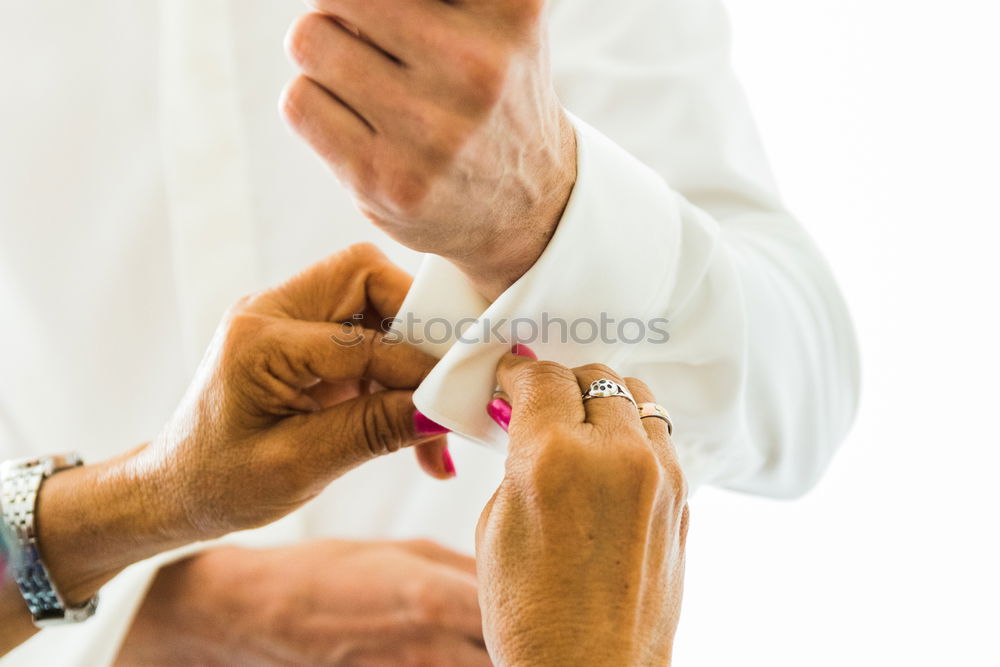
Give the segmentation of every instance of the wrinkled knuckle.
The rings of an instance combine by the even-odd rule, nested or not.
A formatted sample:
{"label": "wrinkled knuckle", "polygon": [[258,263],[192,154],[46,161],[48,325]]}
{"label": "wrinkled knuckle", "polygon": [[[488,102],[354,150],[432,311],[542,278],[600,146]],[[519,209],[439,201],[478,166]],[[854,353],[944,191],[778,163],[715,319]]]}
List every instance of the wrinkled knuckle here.
{"label": "wrinkled knuckle", "polygon": [[351,345],[362,347],[365,355],[369,360],[373,359],[377,353],[378,344],[381,344],[382,336],[380,332],[372,330],[361,325],[351,325],[349,333],[350,337],[349,341]]}
{"label": "wrinkled knuckle", "polygon": [[264,317],[244,312],[234,313],[229,319],[225,332],[224,343],[225,351],[230,354],[236,353],[247,350],[252,346],[256,347],[260,342],[265,324]]}
{"label": "wrinkled knuckle", "polygon": [[555,382],[559,382],[574,379],[570,370],[557,362],[544,360],[527,364],[524,368],[518,381],[541,388]]}
{"label": "wrinkled knuckle", "polygon": [[541,405],[552,400],[550,395],[552,386],[571,381],[575,386],[576,382],[570,370],[555,362],[541,361],[527,364],[517,372],[513,378],[505,379],[505,386],[509,391],[516,392],[518,406],[530,413],[532,406]]}
{"label": "wrinkled knuckle", "polygon": [[401,430],[392,417],[387,400],[378,400],[372,399],[364,402],[361,416],[366,443],[372,455],[377,456],[392,453],[400,449],[403,438]]}
{"label": "wrinkled knuckle", "polygon": [[226,383],[231,383],[238,395],[248,396],[259,388],[255,381],[248,384],[250,378],[264,378],[269,355],[262,343],[262,331],[266,325],[265,318],[254,314],[238,313],[230,317],[213,341],[212,346],[216,351],[218,362],[216,378]]}

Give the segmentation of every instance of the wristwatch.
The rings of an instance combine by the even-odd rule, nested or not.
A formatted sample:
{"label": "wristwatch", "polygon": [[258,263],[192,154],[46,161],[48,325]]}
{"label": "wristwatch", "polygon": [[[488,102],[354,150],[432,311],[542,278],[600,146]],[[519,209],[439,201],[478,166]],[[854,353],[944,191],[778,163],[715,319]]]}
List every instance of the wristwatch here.
{"label": "wristwatch", "polygon": [[64,455],[0,462],[0,505],[2,520],[10,539],[9,569],[19,588],[37,627],[77,623],[87,620],[95,613],[98,601],[97,595],[78,607],[67,605],[52,581],[48,571],[40,556],[35,521],[36,502],[41,485],[50,475],[84,464],[77,454]]}

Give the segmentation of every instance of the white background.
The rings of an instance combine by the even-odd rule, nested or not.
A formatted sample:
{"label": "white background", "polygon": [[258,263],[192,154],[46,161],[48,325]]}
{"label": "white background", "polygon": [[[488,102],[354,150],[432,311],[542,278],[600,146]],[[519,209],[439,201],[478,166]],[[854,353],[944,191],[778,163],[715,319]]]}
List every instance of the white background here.
{"label": "white background", "polygon": [[693,500],[685,606],[675,654],[677,666],[698,666],[1000,665],[1000,317],[1000,213],[1000,7],[991,0],[729,0],[735,38],[734,62],[746,87],[786,200],[827,251],[856,319],[865,370],[862,408],[856,427],[820,486],[803,500],[785,504],[703,489]]}

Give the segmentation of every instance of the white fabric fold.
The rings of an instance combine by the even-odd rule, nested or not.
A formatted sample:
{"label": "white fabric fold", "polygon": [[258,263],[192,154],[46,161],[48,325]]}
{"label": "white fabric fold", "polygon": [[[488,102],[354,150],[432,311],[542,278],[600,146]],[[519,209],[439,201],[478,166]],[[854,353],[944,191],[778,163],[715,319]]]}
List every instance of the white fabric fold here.
{"label": "white fabric fold", "polygon": [[[584,122],[572,116],[578,139],[578,178],[564,215],[549,245],[534,266],[491,305],[486,302],[457,268],[438,256],[427,256],[393,328],[403,338],[442,360],[416,393],[415,404],[429,418],[479,443],[504,450],[507,435],[485,414],[495,386],[495,369],[500,358],[517,342],[528,344],[538,355],[571,366],[593,363],[617,364],[632,351],[618,337],[618,324],[628,320],[646,324],[653,318],[667,319],[658,306],[676,285],[677,272],[671,270],[685,241],[680,224],[676,197],[656,174]],[[685,248],[690,261],[710,251],[714,225],[709,219],[697,232],[701,239]]]}
{"label": "white fabric fold", "polygon": [[692,489],[710,483],[772,496],[795,496],[809,489],[831,458],[854,414],[857,394],[857,357],[848,315],[821,257],[796,222],[783,211],[734,210],[713,216],[677,192],[657,173],[582,120],[572,117],[579,138],[578,181],[551,243],[533,267],[492,304],[485,303],[462,273],[440,257],[426,257],[393,328],[401,337],[441,359],[414,396],[415,404],[426,416],[474,441],[503,452],[507,437],[485,411],[495,388],[495,365],[513,343],[527,343],[539,356],[571,367],[592,363],[607,363],[623,376],[641,377],[672,413],[679,456]]}

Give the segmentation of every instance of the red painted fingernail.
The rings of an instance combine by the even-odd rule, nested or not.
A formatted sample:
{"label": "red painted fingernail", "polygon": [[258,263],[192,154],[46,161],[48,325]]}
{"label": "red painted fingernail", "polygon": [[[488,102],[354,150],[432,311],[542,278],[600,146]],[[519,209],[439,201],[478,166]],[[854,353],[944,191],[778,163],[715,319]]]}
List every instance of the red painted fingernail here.
{"label": "red painted fingernail", "polygon": [[417,434],[421,436],[443,435],[450,432],[450,429],[444,427],[428,418],[418,410],[414,412],[413,419],[414,427]]}
{"label": "red painted fingernail", "polygon": [[502,399],[496,398],[491,401],[487,407],[487,413],[504,431],[508,431],[511,418],[512,409],[509,403]]}
{"label": "red painted fingernail", "polygon": [[512,348],[511,352],[517,356],[527,357],[536,360],[538,359],[537,355],[527,346],[522,344],[515,344]]}
{"label": "red painted fingernail", "polygon": [[442,452],[442,460],[445,471],[452,477],[458,476],[455,465],[449,450],[447,447]]}

